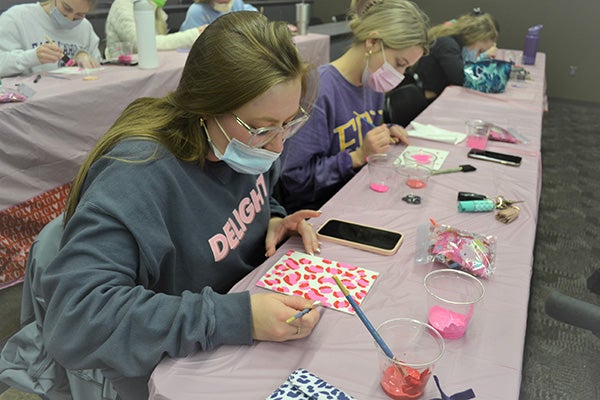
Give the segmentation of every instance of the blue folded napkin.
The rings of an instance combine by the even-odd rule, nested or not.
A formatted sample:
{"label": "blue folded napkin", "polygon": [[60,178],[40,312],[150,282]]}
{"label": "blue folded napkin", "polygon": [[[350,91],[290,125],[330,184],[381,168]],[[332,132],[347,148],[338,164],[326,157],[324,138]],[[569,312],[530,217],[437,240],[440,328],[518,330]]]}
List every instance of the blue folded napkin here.
{"label": "blue folded napkin", "polygon": [[333,399],[340,400],[355,400],[354,398],[344,393],[344,392],[304,369],[300,368],[290,374],[286,381],[269,396],[266,400],[302,399],[319,400],[329,400]]}

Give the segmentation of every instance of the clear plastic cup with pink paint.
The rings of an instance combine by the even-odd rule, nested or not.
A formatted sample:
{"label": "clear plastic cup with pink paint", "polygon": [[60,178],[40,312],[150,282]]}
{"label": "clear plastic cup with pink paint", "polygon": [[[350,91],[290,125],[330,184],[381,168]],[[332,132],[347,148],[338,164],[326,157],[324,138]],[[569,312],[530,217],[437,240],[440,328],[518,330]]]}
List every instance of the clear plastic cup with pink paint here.
{"label": "clear plastic cup with pink paint", "polygon": [[475,277],[463,271],[451,269],[443,269],[433,271],[427,274],[424,280],[424,284],[428,297],[428,321],[441,335],[445,339],[458,339],[463,337],[472,319],[475,307],[484,297],[485,289],[482,283]]}
{"label": "clear plastic cup with pink paint", "polygon": [[403,153],[403,171],[406,178],[405,182],[407,186],[413,189],[422,189],[426,188],[430,177],[435,165],[437,158],[436,154],[423,150],[407,153]]}
{"label": "clear plastic cup with pink paint", "polygon": [[488,140],[490,124],[484,121],[478,119],[466,120],[466,130],[467,136],[466,140],[467,146],[474,149],[478,149],[483,150],[486,148]]}
{"label": "clear plastic cup with pink paint", "polygon": [[383,193],[387,192],[392,184],[396,175],[396,169],[393,163],[393,158],[385,154],[372,154],[367,157],[367,161],[369,177],[369,185],[370,189],[376,192]]}

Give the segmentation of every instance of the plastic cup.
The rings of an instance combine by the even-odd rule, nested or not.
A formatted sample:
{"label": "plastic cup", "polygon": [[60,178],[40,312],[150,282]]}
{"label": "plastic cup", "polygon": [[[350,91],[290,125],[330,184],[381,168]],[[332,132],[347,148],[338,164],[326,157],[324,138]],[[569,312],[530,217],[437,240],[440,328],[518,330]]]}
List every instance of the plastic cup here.
{"label": "plastic cup", "polygon": [[484,121],[475,119],[466,121],[467,146],[474,149],[479,149],[484,150],[487,144],[489,133],[489,125]]}
{"label": "plastic cup", "polygon": [[444,354],[445,346],[443,338],[432,326],[418,320],[407,318],[399,318],[385,321],[376,330],[395,356],[393,359],[389,358],[375,341],[380,369],[382,376],[380,383],[381,387],[388,397],[395,400],[403,400],[416,399],[421,397],[432,373],[435,364]]}
{"label": "plastic cup", "polygon": [[369,176],[369,188],[376,192],[383,193],[388,191],[393,180],[396,172],[395,168],[393,164],[393,159],[386,154],[372,154],[367,157],[367,161]]}
{"label": "plastic cup", "polygon": [[413,189],[424,189],[427,185],[432,172],[434,168],[437,157],[434,153],[423,151],[407,153],[403,154],[404,173],[407,177],[405,182],[407,186]]}
{"label": "plastic cup", "polygon": [[133,57],[133,44],[129,42],[118,42],[114,44],[114,49],[113,53],[117,55],[117,62],[123,64],[127,64],[125,65],[131,64]]}
{"label": "plastic cup", "polygon": [[429,272],[424,279],[424,285],[428,295],[428,322],[446,339],[458,339],[464,335],[472,318],[476,303],[483,299],[485,291],[483,284],[475,277],[463,271],[451,269],[443,269]]}

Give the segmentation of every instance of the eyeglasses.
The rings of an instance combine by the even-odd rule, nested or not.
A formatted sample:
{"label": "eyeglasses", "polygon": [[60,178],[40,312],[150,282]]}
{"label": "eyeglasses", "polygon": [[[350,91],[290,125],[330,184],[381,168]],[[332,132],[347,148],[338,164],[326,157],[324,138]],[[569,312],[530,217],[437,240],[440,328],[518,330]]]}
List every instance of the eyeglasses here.
{"label": "eyeglasses", "polygon": [[301,105],[299,108],[300,116],[286,123],[279,127],[269,127],[253,128],[236,115],[234,113],[233,115],[238,123],[248,131],[251,137],[247,145],[254,147],[260,147],[264,146],[277,136],[281,134],[284,141],[288,139],[296,133],[304,124],[309,119],[309,115]]}

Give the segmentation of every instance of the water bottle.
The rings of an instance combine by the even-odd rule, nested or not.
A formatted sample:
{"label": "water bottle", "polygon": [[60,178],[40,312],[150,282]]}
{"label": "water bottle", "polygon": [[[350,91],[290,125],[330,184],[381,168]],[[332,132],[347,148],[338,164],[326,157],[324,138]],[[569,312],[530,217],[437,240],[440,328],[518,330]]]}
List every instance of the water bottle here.
{"label": "water bottle", "polygon": [[155,7],[146,0],[134,0],[134,16],[136,29],[138,56],[138,67],[144,69],[152,69],[159,67],[158,54],[156,44],[155,17]]}
{"label": "water bottle", "polygon": [[535,60],[539,41],[539,32],[544,26],[540,24],[529,28],[525,40],[524,48],[523,53],[523,58],[522,62],[526,65],[531,65],[535,64]]}

